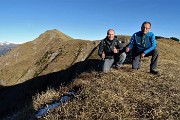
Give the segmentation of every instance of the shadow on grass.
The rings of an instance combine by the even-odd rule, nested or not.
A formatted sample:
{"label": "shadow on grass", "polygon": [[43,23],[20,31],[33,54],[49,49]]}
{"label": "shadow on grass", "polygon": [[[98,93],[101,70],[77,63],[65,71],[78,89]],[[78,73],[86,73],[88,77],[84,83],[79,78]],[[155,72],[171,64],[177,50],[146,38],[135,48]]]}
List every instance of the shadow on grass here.
{"label": "shadow on grass", "polygon": [[[31,107],[29,108],[33,109],[33,105],[32,96],[34,96],[38,93],[42,93],[40,92],[45,91],[49,88],[58,89],[60,85],[64,85],[65,86],[71,83],[71,82],[75,77],[83,72],[88,72],[95,71],[100,72],[102,69],[102,62],[104,61],[97,59],[89,59],[90,57],[94,52],[97,48],[96,46],[91,52],[85,61],[78,62],[74,64],[68,68],[67,69],[56,72],[51,73],[33,78],[22,83],[12,86],[0,86],[0,115],[1,113],[0,119],[7,115],[12,113],[17,110],[24,107],[27,103],[31,103]],[[125,63],[130,63],[131,59],[130,53],[129,55],[128,53]],[[32,111],[37,112],[34,110],[30,110],[30,111],[34,112]],[[3,114],[4,116],[1,115]]]}
{"label": "shadow on grass", "polygon": [[5,115],[12,113],[20,108],[22,108],[27,102],[31,104],[32,104],[32,96],[33,96],[37,93],[42,93],[40,92],[45,91],[49,88],[51,88],[58,89],[60,85],[64,85],[65,86],[71,83],[71,82],[75,77],[83,72],[100,71],[102,66],[102,61],[97,59],[89,59],[84,61],[76,63],[70,67],[65,70],[60,71],[44,75],[36,77],[19,84],[13,86],[9,86],[5,87],[6,86],[0,86],[0,112],[1,116],[0,119],[3,118],[2,114]]}

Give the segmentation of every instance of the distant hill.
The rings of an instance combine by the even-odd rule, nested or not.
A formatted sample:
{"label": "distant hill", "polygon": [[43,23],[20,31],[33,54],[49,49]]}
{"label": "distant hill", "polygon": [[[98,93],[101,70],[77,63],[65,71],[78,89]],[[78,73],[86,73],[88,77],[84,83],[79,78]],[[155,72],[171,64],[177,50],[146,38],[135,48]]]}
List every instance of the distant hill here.
{"label": "distant hill", "polygon": [[0,43],[0,56],[6,53],[12,49],[19,45],[19,44],[12,43],[6,42],[2,43]]}
{"label": "distant hill", "polygon": [[0,78],[0,84],[5,86],[10,85],[14,85],[25,81],[34,77],[35,77],[46,74],[59,71],[65,69],[76,62],[83,61],[81,60],[85,59],[92,50],[97,44],[94,42],[90,41],[76,40],[68,36],[57,30],[48,30],[39,36],[39,37],[32,41],[19,45],[4,56],[0,58],[0,69],[1,73]]}

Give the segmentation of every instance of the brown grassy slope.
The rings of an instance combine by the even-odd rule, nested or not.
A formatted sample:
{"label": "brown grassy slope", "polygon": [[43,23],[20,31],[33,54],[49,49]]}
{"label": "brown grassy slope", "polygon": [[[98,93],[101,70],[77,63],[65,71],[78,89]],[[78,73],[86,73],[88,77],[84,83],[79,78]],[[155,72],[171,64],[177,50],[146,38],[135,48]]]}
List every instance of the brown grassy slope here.
{"label": "brown grassy slope", "polygon": [[[149,73],[149,66],[150,58],[146,58],[142,63],[142,68],[138,71],[131,71],[131,65],[125,65],[123,70],[113,70],[107,74],[103,74],[95,72],[89,73],[84,73],[79,76],[71,86],[78,86],[82,89],[76,96],[76,98],[64,105],[50,111],[43,119],[53,119],[51,120],[60,119],[119,119],[169,119],[176,120],[180,118],[180,87],[179,89],[180,83],[179,76],[180,67],[179,60],[180,56],[179,52],[180,48],[178,43],[174,41],[170,41],[163,39],[157,41],[158,45],[159,53],[159,63],[158,67],[161,74],[157,76]],[[42,105],[43,101],[48,101],[48,98],[51,102],[49,95],[47,99],[42,99],[34,100],[34,106],[36,110]],[[40,98],[41,96],[37,97]]]}
{"label": "brown grassy slope", "polygon": [[78,61],[80,61],[86,58],[86,57],[90,52],[96,45],[97,44],[91,41],[75,40],[57,30],[49,30],[44,33],[34,40],[21,45],[14,49],[3,57],[0,57],[0,85],[6,86],[15,85],[23,82],[34,77],[35,77],[62,70],[67,68],[71,65]]}
{"label": "brown grassy slope", "polygon": [[36,94],[37,92],[46,91],[49,86],[53,87],[55,90],[58,85],[63,83],[66,84],[77,74],[81,72],[84,68],[85,64],[82,60],[86,59],[91,52],[97,45],[98,41],[89,41],[73,39],[56,30],[50,30],[42,34],[36,39],[30,42],[21,45],[10,52],[4,56],[0,58],[0,100],[0,114],[8,113],[17,108],[21,108],[25,103],[27,101],[32,104],[32,96]]}
{"label": "brown grassy slope", "polygon": [[[149,66],[150,58],[146,58],[142,63],[142,68],[138,71],[131,71],[131,65],[125,63],[124,69],[117,71],[118,70],[113,70],[107,74],[99,73],[95,71],[91,73],[86,73],[80,74],[78,78],[70,86],[61,88],[57,91],[50,89],[35,96],[31,104],[23,108],[19,111],[15,112],[11,115],[9,115],[9,119],[24,119],[33,118],[36,111],[47,104],[53,103],[55,101],[59,100],[59,98],[73,88],[80,88],[80,91],[77,93],[76,98],[70,101],[66,104],[50,111],[46,116],[40,119],[54,120],[57,119],[170,119],[174,120],[179,119],[180,115],[179,110],[180,112],[180,91],[179,84],[180,86],[179,76],[180,78],[179,71],[180,67],[178,58],[180,57],[180,53],[178,52],[180,48],[178,43],[174,41],[170,41],[163,39],[157,41],[158,45],[159,53],[159,63],[158,67],[161,73],[161,76],[155,76],[149,73]],[[99,59],[97,55],[97,51],[95,51],[89,59]],[[91,62],[89,66],[96,65]]]}

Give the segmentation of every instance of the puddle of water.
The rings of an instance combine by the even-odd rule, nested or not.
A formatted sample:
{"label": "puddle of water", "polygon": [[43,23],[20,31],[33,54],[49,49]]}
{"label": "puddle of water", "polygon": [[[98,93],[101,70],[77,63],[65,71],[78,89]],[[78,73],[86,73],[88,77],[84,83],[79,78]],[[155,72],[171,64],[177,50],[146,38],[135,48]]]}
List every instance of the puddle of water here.
{"label": "puddle of water", "polygon": [[69,92],[68,94],[62,97],[61,98],[59,102],[56,102],[50,105],[48,105],[45,107],[41,109],[37,112],[38,113],[34,115],[38,118],[40,118],[45,115],[48,111],[57,107],[61,105],[62,104],[66,103],[70,98],[72,96],[74,96],[75,92]]}

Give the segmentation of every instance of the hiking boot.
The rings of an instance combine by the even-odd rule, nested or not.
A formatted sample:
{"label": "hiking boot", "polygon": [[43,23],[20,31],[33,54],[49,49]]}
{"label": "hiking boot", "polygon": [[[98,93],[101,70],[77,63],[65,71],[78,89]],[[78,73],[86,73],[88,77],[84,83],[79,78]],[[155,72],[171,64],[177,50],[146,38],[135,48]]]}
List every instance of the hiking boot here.
{"label": "hiking boot", "polygon": [[122,69],[122,66],[124,65],[120,65],[118,63],[115,67],[116,70]]}
{"label": "hiking boot", "polygon": [[137,70],[139,70],[139,68],[131,68],[136,71]]}
{"label": "hiking boot", "polygon": [[150,70],[150,74],[151,73],[155,75],[158,75],[159,73],[159,71],[157,70]]}

